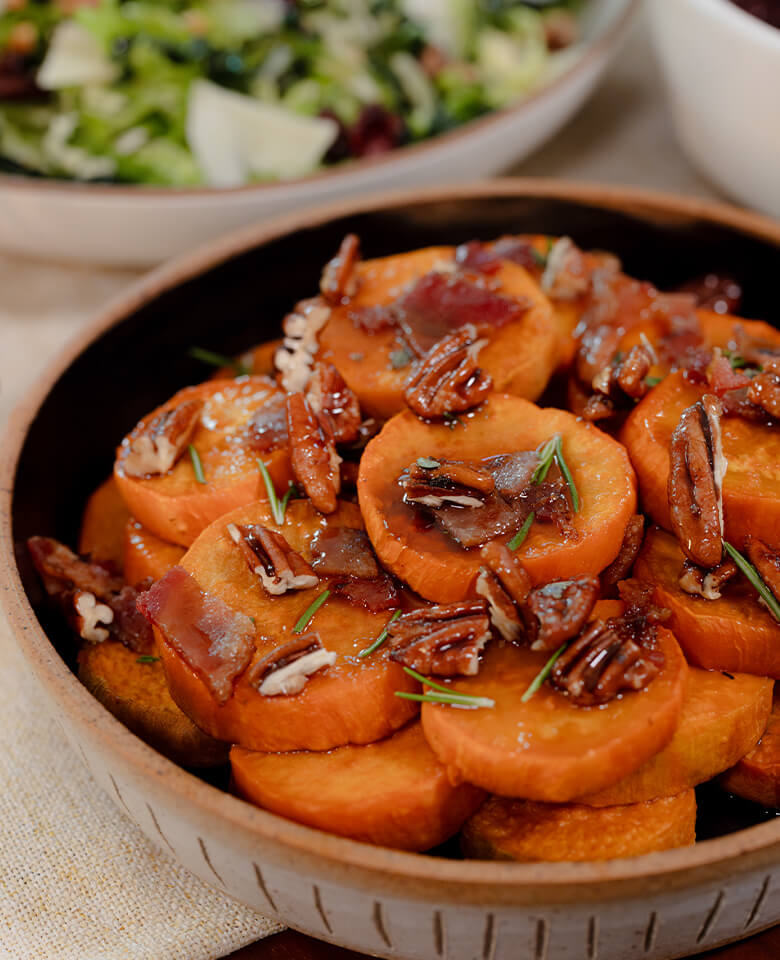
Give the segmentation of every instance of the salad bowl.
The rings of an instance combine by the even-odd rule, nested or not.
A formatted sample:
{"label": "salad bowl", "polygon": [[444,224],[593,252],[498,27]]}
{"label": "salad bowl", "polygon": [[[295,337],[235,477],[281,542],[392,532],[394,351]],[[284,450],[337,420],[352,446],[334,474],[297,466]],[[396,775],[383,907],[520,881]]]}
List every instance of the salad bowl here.
{"label": "salad bowl", "polygon": [[[57,360],[13,416],[3,448],[0,511],[0,570],[5,585],[4,602],[29,669],[75,750],[100,785],[153,842],[213,886],[258,910],[310,935],[377,956],[427,959],[529,957],[539,960],[622,960],[627,957],[668,960],[748,936],[780,920],[780,824],[775,820],[703,825],[697,845],[636,858],[592,863],[513,863],[469,861],[391,851],[326,834],[251,806],[226,792],[227,784],[201,779],[168,761],[129,732],[90,695],[73,674],[74,652],[66,628],[47,611],[42,591],[22,545],[33,532],[73,541],[85,496],[111,469],[115,440],[144,412],[200,373],[186,347],[198,342],[232,354],[275,334],[288,305],[316,286],[321,265],[347,231],[360,234],[367,256],[520,230],[568,233],[581,245],[614,249],[632,272],[669,287],[704,270],[730,270],[743,284],[747,314],[767,313],[773,304],[773,279],[780,253],[780,226],[756,215],[702,201],[624,190],[542,181],[507,180],[426,192],[391,194],[367,204],[357,201],[243,230],[152,272],[107,308]],[[59,464],[55,483],[47,466]]]}
{"label": "salad bowl", "polygon": [[587,0],[580,15],[582,41],[566,50],[554,77],[514,104],[470,121],[450,131],[382,154],[342,163],[313,174],[275,182],[258,182],[246,186],[164,187],[96,182],[84,183],[0,173],[0,249],[38,257],[132,266],[151,265],[243,224],[359,194],[367,195],[382,189],[424,187],[493,175],[525,157],[563,126],[589,97],[618,47],[639,6],[640,0]]}

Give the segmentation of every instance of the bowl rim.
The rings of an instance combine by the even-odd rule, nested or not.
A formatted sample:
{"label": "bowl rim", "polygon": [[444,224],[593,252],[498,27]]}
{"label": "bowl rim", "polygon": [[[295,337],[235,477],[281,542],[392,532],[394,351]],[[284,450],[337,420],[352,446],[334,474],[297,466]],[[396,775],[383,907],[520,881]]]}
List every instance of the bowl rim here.
{"label": "bowl rim", "polygon": [[748,12],[730,0],[688,0],[691,4],[698,7],[703,13],[713,14],[723,21],[725,26],[740,30],[752,39],[766,46],[774,52],[780,51],[780,29],[768,23],[761,18]]}
{"label": "bowl rim", "polygon": [[361,158],[302,177],[282,181],[257,183],[225,188],[206,186],[183,188],[138,184],[108,184],[81,182],[20,174],[0,173],[0,191],[11,188],[29,191],[62,191],[64,195],[77,197],[132,197],[138,200],[163,196],[179,198],[196,197],[205,198],[241,196],[248,194],[266,194],[291,190],[310,184],[338,184],[352,175],[385,167],[394,163],[412,162],[424,153],[445,152],[452,144],[501,125],[522,121],[523,114],[538,106],[616,46],[644,0],[618,0],[624,4],[604,30],[585,46],[581,54],[572,65],[546,84],[515,103],[484,115],[436,136],[396,148],[378,156]]}
{"label": "bowl rim", "polygon": [[446,896],[453,901],[473,904],[570,903],[628,899],[638,895],[680,889],[761,868],[769,869],[780,860],[780,820],[770,821],[688,847],[626,859],[586,863],[512,863],[449,860],[373,846],[309,828],[258,808],[200,780],[162,756],[128,730],[91,695],[57,653],[39,623],[25,593],[15,559],[11,513],[15,472],[27,432],[44,400],[61,375],[92,342],[155,297],[237,255],[299,229],[319,226],[338,217],[364,212],[379,212],[410,204],[465,199],[525,197],[572,201],[657,219],[702,219],[780,246],[780,222],[726,204],[646,190],[534,178],[509,178],[424,190],[391,191],[376,198],[356,198],[246,227],[179,257],[147,274],[113,299],[58,354],[11,415],[0,445],[0,580],[4,587],[1,603],[9,618],[13,635],[29,667],[59,708],[101,742],[101,746],[153,792],[212,825],[226,837],[242,836],[314,876],[339,874],[406,897],[414,894],[424,899]]}

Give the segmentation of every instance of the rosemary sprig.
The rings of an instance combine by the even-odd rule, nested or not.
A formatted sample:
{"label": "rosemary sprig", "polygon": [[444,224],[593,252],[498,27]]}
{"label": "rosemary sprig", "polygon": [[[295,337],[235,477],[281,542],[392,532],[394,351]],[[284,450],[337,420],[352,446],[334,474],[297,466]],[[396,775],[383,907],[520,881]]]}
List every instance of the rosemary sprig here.
{"label": "rosemary sprig", "polygon": [[656,386],[662,382],[663,377],[659,376],[653,376],[649,375],[644,378],[645,383],[648,387],[652,388]]}
{"label": "rosemary sprig", "polygon": [[560,438],[557,433],[542,447],[538,454],[539,462],[531,478],[532,484],[538,484],[544,481],[555,458],[556,450],[556,441]]}
{"label": "rosemary sprig", "polygon": [[735,548],[728,541],[723,541],[723,545],[726,551],[757,592],[764,601],[771,614],[776,621],[780,622],[780,605],[775,597],[760,575],[757,569]]}
{"label": "rosemary sprig", "polygon": [[191,461],[196,480],[200,484],[207,484],[200,456],[194,446],[191,443],[188,448]]}
{"label": "rosemary sprig", "polygon": [[358,658],[364,658],[368,656],[378,649],[384,642],[388,635],[390,625],[402,615],[402,609],[397,609],[393,614],[387,624],[373,642],[367,647],[362,650],[358,653]]}
{"label": "rosemary sprig", "polygon": [[189,349],[188,354],[195,359],[216,367],[228,367],[234,370],[237,376],[248,375],[251,371],[245,364],[238,360],[225,355],[195,346]]}
{"label": "rosemary sprig", "polygon": [[544,254],[540,253],[532,246],[530,249],[530,253],[536,264],[542,268],[546,268],[551,251],[553,247],[553,241],[551,237],[546,237],[546,250]]}
{"label": "rosemary sprig", "polygon": [[553,654],[535,677],[521,698],[522,703],[528,702],[540,688],[551,672],[558,659],[570,643],[565,641]]}
{"label": "rosemary sprig", "polygon": [[555,438],[555,458],[561,472],[569,488],[573,509],[575,513],[579,512],[580,504],[579,497],[574,480],[563,453],[561,437],[559,433]]}
{"label": "rosemary sprig", "polygon": [[325,589],[310,605],[304,612],[295,624],[292,632],[299,635],[308,625],[316,613],[329,597],[331,593],[331,589]]}
{"label": "rosemary sprig", "polygon": [[526,518],[519,530],[507,544],[509,550],[514,551],[518,549],[525,540],[532,525],[535,518],[535,513],[532,511]]}
{"label": "rosemary sprig", "polygon": [[141,655],[136,658],[136,663],[143,664],[150,664],[158,662],[162,659],[158,656],[152,655]]}
{"label": "rosemary sprig", "polygon": [[457,691],[437,683],[408,667],[403,667],[405,673],[432,689],[424,694],[410,693],[403,691],[396,691],[395,695],[402,698],[423,702],[443,703],[448,705],[473,708],[482,707],[487,707],[491,708],[495,706],[495,701],[490,698],[474,696]]}
{"label": "rosemary sprig", "polygon": [[273,481],[262,459],[258,458],[257,462],[266,490],[270,507],[274,521],[279,526],[283,525],[287,505],[292,494],[293,488],[292,483],[280,502]]}

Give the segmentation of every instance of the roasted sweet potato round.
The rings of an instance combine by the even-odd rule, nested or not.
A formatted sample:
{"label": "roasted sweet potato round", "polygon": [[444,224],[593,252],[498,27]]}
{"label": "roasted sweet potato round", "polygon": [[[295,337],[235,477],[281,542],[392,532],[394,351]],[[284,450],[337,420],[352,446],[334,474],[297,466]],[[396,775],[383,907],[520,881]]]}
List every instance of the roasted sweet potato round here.
{"label": "roasted sweet potato round", "polygon": [[[583,574],[596,575],[617,556],[629,518],[635,511],[636,500],[634,474],[623,447],[592,425],[581,422],[565,411],[538,407],[522,398],[497,394],[454,427],[424,423],[408,410],[394,417],[368,445],[361,460],[358,487],[359,500],[368,533],[383,564],[427,599],[448,603],[472,595],[481,560],[478,547],[465,549],[440,529],[419,525],[417,508],[403,503],[403,492],[397,481],[403,470],[420,457],[476,461],[499,454],[534,450],[558,433],[580,498],[580,511],[573,516],[573,535],[565,536],[551,523],[534,523],[518,554],[536,583]],[[516,531],[511,530],[503,538],[508,541]]]}
{"label": "roasted sweet potato round", "polygon": [[[417,280],[435,270],[448,270],[454,267],[454,247],[433,247],[360,263],[356,266],[357,292],[348,302],[331,308],[330,317],[319,335],[319,358],[333,363],[339,370],[350,388],[357,394],[365,413],[384,419],[405,408],[403,395],[413,357],[399,340],[395,328],[383,327],[368,332],[355,318],[365,309],[390,305]],[[499,270],[490,277],[490,292],[510,300],[519,300],[530,305],[520,318],[497,328],[479,354],[480,366],[492,377],[495,389],[534,399],[541,394],[557,363],[559,347],[551,305],[529,274],[516,264],[504,260]]]}
{"label": "roasted sweet potato round", "polygon": [[256,750],[285,751],[302,749],[325,750],[341,745],[368,743],[385,737],[406,723],[417,711],[417,704],[394,696],[397,690],[415,691],[419,686],[388,658],[384,647],[365,659],[356,657],[383,630],[390,613],[372,613],[334,594],[317,612],[307,629],[317,631],[325,648],[339,655],[336,663],[311,676],[302,691],[294,695],[262,696],[249,679],[255,662],[293,637],[293,626],[332,581],[323,575],[316,587],[290,591],[280,596],[269,596],[227,532],[228,524],[261,524],[281,531],[292,548],[310,561],[312,538],[317,531],[330,526],[363,528],[358,507],[343,502],[336,513],[323,517],[305,500],[290,502],[282,528],[275,528],[267,502],[259,502],[229,513],[204,531],[182,560],[182,566],[194,577],[200,589],[221,599],[230,607],[254,619],[256,627],[254,663],[237,679],[231,696],[221,705],[203,680],[184,660],[159,630],[155,630],[172,695],[181,708],[212,736]]}
{"label": "roasted sweet potato round", "polygon": [[179,563],[185,552],[185,548],[165,541],[156,536],[132,518],[126,524],[124,532],[124,575],[129,584],[136,585],[148,578],[158,580],[174,566]]}
{"label": "roasted sweet potato round", "polygon": [[710,779],[729,767],[753,748],[765,730],[771,710],[773,682],[768,678],[689,668],[680,721],[671,742],[631,775],[599,793],[580,798],[578,802],[598,807],[632,803],[673,796]]}
{"label": "roasted sweet potato round", "polygon": [[464,820],[476,811],[486,796],[483,791],[469,784],[453,785],[423,737],[419,722],[414,722],[384,740],[364,746],[346,746],[325,752],[260,753],[233,746],[231,756],[234,789],[243,797],[278,814],[319,829],[369,843],[406,850],[423,851],[436,846],[457,832]]}
{"label": "roasted sweet potato round", "polygon": [[759,600],[753,588],[740,573],[725,585],[720,599],[709,600],[686,593],[680,587],[678,581],[685,558],[675,538],[657,527],[648,532],[635,566],[636,575],[654,585],[657,602],[671,611],[670,625],[689,661],[706,669],[748,673],[778,678],[780,674],[780,626]]}
{"label": "roasted sweet potato round", "polygon": [[[226,512],[254,500],[266,498],[266,491],[256,460],[261,457],[278,489],[285,490],[292,477],[285,437],[280,446],[268,445],[266,435],[261,437],[253,427],[253,418],[263,409],[275,408],[284,423],[284,394],[267,377],[242,377],[234,380],[215,380],[179,391],[173,398],[143,419],[120,445],[115,464],[114,475],[121,494],[132,515],[152,533],[168,542],[189,546],[208,524]],[[164,475],[130,476],[124,468],[130,446],[159,414],[180,408],[190,401],[203,401],[203,408],[190,441],[202,465],[205,483],[199,482],[187,449]]]}
{"label": "roasted sweet potato round", "polygon": [[[728,466],[723,483],[723,506],[726,537],[740,548],[746,535],[759,533],[768,546],[780,548],[780,433],[774,428],[740,418],[731,416],[721,418],[723,450]],[[627,418],[620,437],[628,450],[638,478],[642,505],[656,523],[667,529],[671,528],[667,495],[670,440],[684,410],[699,400],[706,391],[705,387],[689,382],[681,371],[670,375],[644,398]]]}
{"label": "roasted sweet potato round", "polygon": [[771,808],[780,808],[780,697],[775,697],[770,717],[765,731],[759,743],[731,769],[722,776],[720,782],[724,789],[736,795]]}
{"label": "roasted sweet potato round", "polygon": [[129,512],[120,494],[113,475],[97,488],[89,498],[82,517],[78,548],[79,554],[88,555],[95,561],[111,562],[118,571],[122,571],[124,556],[124,543],[125,527],[129,519]]}
{"label": "roasted sweet potato round", "polygon": [[191,767],[209,767],[226,763],[228,756],[228,746],[202,732],[181,710],[171,698],[159,658],[142,657],[116,640],[107,640],[100,643],[85,645],[79,653],[79,678],[100,702],[126,726],[147,743],[177,763]]}
{"label": "roasted sweet potato round", "polygon": [[526,861],[593,861],[636,856],[695,843],[696,801],[694,790],[690,789],[675,796],[654,800],[596,809],[577,804],[547,804],[493,797],[465,824],[462,834],[462,850],[470,858]]}

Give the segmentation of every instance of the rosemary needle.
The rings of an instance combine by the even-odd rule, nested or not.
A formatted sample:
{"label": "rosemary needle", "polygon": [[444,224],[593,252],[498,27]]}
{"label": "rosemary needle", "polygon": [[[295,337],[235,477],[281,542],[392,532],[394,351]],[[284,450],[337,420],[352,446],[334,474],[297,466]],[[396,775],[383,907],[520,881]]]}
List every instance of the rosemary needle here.
{"label": "rosemary needle", "polygon": [[489,698],[469,695],[437,683],[429,678],[424,676],[406,665],[403,669],[405,673],[432,689],[423,694],[410,693],[397,691],[395,695],[406,699],[417,700],[421,702],[427,702],[448,703],[452,705],[480,707],[494,707],[496,702]]}
{"label": "rosemary needle", "polygon": [[775,620],[780,622],[780,605],[756,568],[737,550],[729,543],[723,540],[723,547],[763,600]]}
{"label": "rosemary needle", "polygon": [[325,589],[310,605],[304,612],[295,624],[293,628],[293,633],[298,634],[302,632],[308,625],[316,613],[329,597],[331,593],[330,589]]}
{"label": "rosemary needle", "polygon": [[507,544],[508,549],[512,551],[517,550],[525,540],[532,525],[535,518],[535,513],[532,511],[527,517],[518,531]]}
{"label": "rosemary needle", "polygon": [[559,433],[555,438],[555,458],[558,464],[560,470],[569,488],[572,502],[572,506],[575,513],[579,512],[580,503],[578,493],[570,470],[563,454],[561,435]]}
{"label": "rosemary needle", "polygon": [[188,448],[196,480],[200,484],[206,484],[207,482],[200,457],[194,446],[191,443]]}
{"label": "rosemary needle", "polygon": [[200,361],[216,367],[228,367],[234,370],[237,376],[242,376],[250,373],[250,369],[243,363],[228,356],[199,347],[193,345],[188,352],[191,357]]}
{"label": "rosemary needle", "polygon": [[358,653],[358,657],[363,658],[367,657],[380,647],[384,642],[388,635],[390,625],[402,615],[401,609],[397,609],[393,614],[387,624],[373,642],[367,647]]}
{"label": "rosemary needle", "polygon": [[559,647],[553,654],[535,677],[521,698],[522,703],[528,702],[540,688],[551,672],[558,659],[569,644],[566,642]]}
{"label": "rosemary needle", "polygon": [[257,462],[266,490],[273,518],[276,524],[280,526],[284,523],[284,514],[292,487],[285,496],[285,499],[280,503],[271,477],[262,459],[258,458]]}

